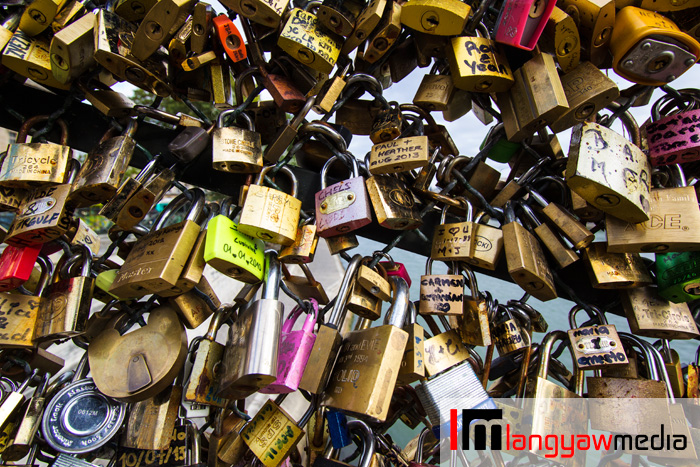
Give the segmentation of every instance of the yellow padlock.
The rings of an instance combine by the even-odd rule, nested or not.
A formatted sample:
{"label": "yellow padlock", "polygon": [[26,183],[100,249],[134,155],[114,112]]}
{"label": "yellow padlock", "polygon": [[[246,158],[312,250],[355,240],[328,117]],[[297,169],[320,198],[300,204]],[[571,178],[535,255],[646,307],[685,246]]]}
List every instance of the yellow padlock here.
{"label": "yellow padlock", "polygon": [[462,1],[456,0],[412,0],[404,4],[401,19],[402,24],[421,33],[444,36],[453,36],[461,34],[468,20],[471,11],[471,7]]}
{"label": "yellow padlock", "polygon": [[325,73],[331,72],[339,56],[342,42],[335,34],[325,31],[321,28],[317,17],[313,14],[295,7],[290,13],[277,41],[279,47],[301,63],[315,70]]}

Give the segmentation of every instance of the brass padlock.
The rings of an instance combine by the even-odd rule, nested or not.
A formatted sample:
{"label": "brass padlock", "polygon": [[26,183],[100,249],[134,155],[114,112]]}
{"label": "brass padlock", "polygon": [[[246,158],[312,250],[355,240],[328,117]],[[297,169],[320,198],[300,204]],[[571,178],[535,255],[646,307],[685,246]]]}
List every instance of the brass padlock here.
{"label": "brass padlock", "polygon": [[665,339],[694,339],[699,335],[696,323],[686,303],[672,303],[659,296],[656,287],[638,287],[624,290],[621,295],[622,305],[630,325],[631,332],[637,335]]}
{"label": "brass padlock", "polygon": [[577,304],[569,311],[569,325],[571,329],[567,331],[576,366],[581,370],[619,365],[625,365],[629,363],[620,338],[614,325],[608,324],[604,314],[597,307],[590,307],[598,317],[598,323],[592,326],[578,327],[575,320],[576,314],[584,308]]}
{"label": "brass padlock", "polygon": [[539,42],[540,47],[543,51],[551,54],[555,57],[558,64],[564,73],[568,73],[578,66],[581,54],[581,43],[578,29],[575,20],[561,9],[555,6],[548,20]]}
{"label": "brass padlock", "polygon": [[50,26],[58,12],[64,7],[68,0],[33,0],[27,7],[23,13],[19,25],[19,29],[29,36],[33,37],[38,35]]}
{"label": "brass padlock", "polygon": [[347,36],[351,35],[354,29],[356,20],[362,11],[365,2],[360,0],[343,1],[339,0],[324,0],[318,9],[317,13],[319,20],[323,26],[335,33],[342,36]]}
{"label": "brass padlock", "polygon": [[22,125],[17,135],[16,142],[8,146],[6,155],[2,160],[2,166],[0,170],[0,187],[30,188],[34,187],[56,185],[64,183],[68,176],[69,162],[73,157],[73,150],[66,145],[68,138],[68,128],[66,123],[60,119],[56,120],[61,131],[61,139],[60,144],[50,143],[25,143],[29,130],[37,123],[48,120],[50,116],[36,116],[26,120]]}
{"label": "brass padlock", "polygon": [[429,141],[427,136],[411,136],[383,142],[373,145],[369,156],[368,164],[369,172],[374,175],[402,172],[424,167],[428,164],[430,158],[429,147]]}
{"label": "brass padlock", "polygon": [[613,253],[606,249],[606,242],[595,242],[583,250],[583,255],[591,283],[593,287],[602,289],[611,288],[615,289],[640,287],[652,284],[652,279],[641,257],[635,253]]}
{"label": "brass padlock", "polygon": [[388,3],[381,20],[367,40],[366,49],[361,53],[361,58],[368,63],[374,64],[383,57],[390,49],[399,37],[401,32],[402,5],[397,2],[388,2]]}
{"label": "brass padlock", "polygon": [[222,4],[238,13],[251,21],[273,28],[277,28],[289,4],[289,0],[226,0]]}
{"label": "brass padlock", "polygon": [[94,37],[93,33],[96,17],[94,13],[89,12],[57,32],[52,39],[50,45],[51,67],[54,79],[63,84],[67,84],[96,66],[94,58]]}
{"label": "brass padlock", "polygon": [[388,175],[373,175],[365,181],[370,200],[373,206],[378,223],[382,226],[394,230],[409,230],[416,229],[423,225],[423,221],[419,216],[418,202],[413,194],[402,180],[394,176]]}
{"label": "brass padlock", "polygon": [[196,285],[196,290],[191,289],[177,296],[167,298],[167,302],[179,315],[184,325],[190,329],[196,329],[213,314],[212,306],[218,308],[221,303],[216,293],[211,287],[206,277],[202,275],[199,281]]}
{"label": "brass padlock", "polygon": [[266,241],[283,245],[291,245],[296,238],[301,206],[301,201],[296,198],[297,190],[297,181],[292,171],[284,165],[280,171],[289,177],[291,184],[291,195],[263,186],[263,179],[272,166],[263,168],[255,183],[250,185],[241,214],[238,230],[255,238],[259,238]]}
{"label": "brass padlock", "polygon": [[503,54],[499,44],[489,38],[488,32],[485,27],[478,29],[485,37],[472,37],[462,36],[452,38],[450,45],[447,49],[447,56],[449,60],[451,72],[455,87],[470,92],[506,92],[514,85],[514,78],[507,60]]}
{"label": "brass padlock", "polygon": [[531,339],[530,333],[525,329],[522,328],[521,324],[512,313],[519,311],[515,308],[499,304],[494,317],[494,323],[491,332],[494,344],[498,352],[501,357],[508,355],[521,350],[529,346]]}
{"label": "brass padlock", "polygon": [[615,8],[620,6],[613,0],[563,0],[559,6],[562,10],[572,18],[577,27],[580,36],[582,49],[582,58],[591,62],[598,67],[602,67],[609,62],[609,56],[608,45],[611,41],[612,33],[615,22]]}
{"label": "brass padlock", "polygon": [[185,22],[192,10],[195,2],[192,0],[159,0],[146,14],[136,32],[131,46],[130,53],[139,60],[144,61],[148,59],[160,46],[167,43],[175,34]]}
{"label": "brass padlock", "polygon": [[432,250],[430,256],[432,259],[444,261],[458,261],[473,257],[475,248],[474,239],[474,229],[475,225],[472,221],[473,211],[472,204],[462,200],[457,201],[466,209],[466,221],[454,223],[445,224],[448,208],[447,204],[442,210],[440,223],[435,229],[433,236]]}
{"label": "brass padlock", "polygon": [[403,121],[400,108],[397,102],[390,102],[389,106],[380,110],[372,123],[370,134],[370,138],[374,144],[378,144],[384,142],[396,139],[401,133]]}
{"label": "brass padlock", "polygon": [[277,43],[284,51],[303,64],[321,72],[330,73],[340,54],[341,41],[334,33],[325,31],[320,26],[316,15],[298,8],[293,8],[280,33]]}
{"label": "brass padlock", "polygon": [[[438,74],[429,74],[424,76],[416,91],[413,101],[414,104],[429,111],[444,111],[448,110],[448,105],[455,95],[455,87],[453,79],[450,75]],[[469,100],[469,106],[471,105]]]}
{"label": "brass padlock", "polygon": [[245,113],[238,114],[247,124],[247,128],[229,127],[224,126],[225,117],[237,111],[232,109],[221,112],[217,119],[217,128],[212,131],[212,154],[213,168],[220,171],[239,173],[258,173],[262,170],[263,164],[261,140],[260,134],[255,132],[252,119]]}
{"label": "brass padlock", "polygon": [[285,247],[280,251],[279,258],[282,263],[303,264],[309,263],[313,261],[319,238],[315,223],[311,224],[306,222],[298,228],[296,237],[293,244]]}
{"label": "brass padlock", "polygon": [[456,264],[451,262],[450,266],[455,272],[448,274],[432,274],[432,268],[433,258],[427,258],[425,274],[421,276],[420,285],[420,298],[418,312],[422,315],[461,315],[463,312],[463,302],[465,281],[464,276],[460,274],[456,274]]}
{"label": "brass padlock", "polygon": [[521,208],[524,219],[529,229],[533,231],[538,238],[551,254],[559,268],[564,268],[577,261],[579,257],[576,252],[569,248],[561,238],[548,224],[540,222],[536,215],[529,206],[528,204],[523,202],[519,204]]}
{"label": "brass padlock", "polygon": [[283,280],[289,288],[291,292],[299,297],[304,297],[304,299],[311,298],[315,299],[319,305],[325,305],[330,301],[322,284],[315,279],[309,267],[305,264],[301,263],[299,266],[305,276],[292,276],[284,263],[282,263]]}
{"label": "brass padlock", "polygon": [[463,342],[470,345],[483,346],[488,346],[492,344],[491,333],[489,322],[490,311],[492,308],[492,301],[489,294],[483,295],[479,291],[476,277],[472,270],[466,265],[462,265],[460,268],[463,274],[465,274],[470,288],[470,296],[464,296],[463,302],[463,313],[458,316],[450,316],[449,321],[452,328],[457,330]]}
{"label": "brass padlock", "polygon": [[488,216],[483,210],[475,216],[473,228],[474,246],[473,256],[465,259],[470,265],[490,270],[495,270],[501,258],[503,250],[503,233],[501,229],[489,225],[485,222]]}
{"label": "brass padlock", "polygon": [[402,24],[407,27],[423,33],[444,36],[453,36],[461,34],[466,25],[471,12],[471,7],[465,3],[458,0],[413,0],[404,4],[404,10],[401,20]]}
{"label": "brass padlock", "polygon": [[350,36],[347,38],[342,46],[341,53],[347,55],[355,49],[368,38],[379,23],[387,6],[388,0],[371,0],[366,6],[355,22],[355,26]]}

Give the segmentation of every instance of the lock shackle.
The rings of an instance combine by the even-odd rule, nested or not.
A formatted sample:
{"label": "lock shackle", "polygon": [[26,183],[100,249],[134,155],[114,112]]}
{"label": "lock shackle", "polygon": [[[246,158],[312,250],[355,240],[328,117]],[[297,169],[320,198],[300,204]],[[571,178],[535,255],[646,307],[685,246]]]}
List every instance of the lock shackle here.
{"label": "lock shackle", "polygon": [[237,114],[236,119],[233,123],[238,123],[242,118],[244,121],[246,126],[249,131],[254,131],[254,124],[250,116],[244,112],[242,112],[237,109],[228,109],[219,113],[216,123],[216,128],[223,128],[227,127],[224,121],[226,117],[232,114]]}
{"label": "lock shackle", "polygon": [[302,123],[307,114],[311,111],[315,102],[316,96],[310,96],[307,100],[301,110],[295,115],[290,124],[290,127],[295,129],[299,127]]}
{"label": "lock shackle", "polygon": [[[313,313],[308,313],[302,328],[303,332],[313,333],[313,330],[317,321],[319,308],[318,303],[314,298],[308,298]],[[291,312],[283,324],[281,331],[284,333],[292,332],[294,326],[301,314],[307,312],[306,308],[297,305]]]}
{"label": "lock shackle", "polygon": [[[686,90],[678,90],[679,94],[681,94],[681,98],[669,94],[665,94],[655,101],[651,109],[651,121],[655,122],[664,117],[695,109],[698,104],[698,98],[692,94],[682,91],[688,91]],[[687,103],[686,107],[682,109],[680,103]],[[673,112],[673,108],[677,108],[677,111]],[[667,104],[662,110],[661,106]]]}
{"label": "lock shackle", "polygon": [[530,336],[532,331],[532,324],[530,316],[523,310],[519,308],[515,307],[511,307],[506,305],[506,309],[511,313],[511,316],[515,315],[514,318],[517,322],[519,318],[521,322],[520,324],[524,324],[526,331],[528,343],[526,344],[529,346],[532,344]]}
{"label": "lock shackle", "polygon": [[85,244],[75,244],[70,246],[71,255],[67,258],[65,253],[60,259],[57,265],[57,270],[54,279],[65,277],[70,277],[70,271],[74,265],[78,264],[78,261],[82,261],[80,276],[85,277],[90,277],[92,266],[92,252]]}
{"label": "lock shackle", "polygon": [[158,157],[156,157],[148,162],[144,167],[136,176],[134,179],[136,182],[143,183],[154,173],[157,167]]}
{"label": "lock shackle", "polygon": [[539,160],[532,166],[525,171],[518,179],[518,184],[522,186],[531,182],[542,169],[544,165],[550,162],[550,158],[544,157]]}
{"label": "lock shackle", "polygon": [[[670,378],[666,369],[663,357],[660,351],[657,349],[650,343],[646,341],[642,341],[644,346],[647,347],[656,364],[657,371],[660,378],[656,381],[661,381],[665,384],[669,401],[673,404],[675,403],[675,398]],[[648,366],[652,365],[650,360]]]}
{"label": "lock shackle", "polygon": [[671,177],[673,180],[676,187],[684,187],[688,186],[687,180],[684,172],[680,164],[673,164],[666,167],[671,173]]}
{"label": "lock shackle", "polygon": [[558,341],[564,341],[571,351],[567,333],[561,330],[555,330],[546,334],[539,347],[540,359],[538,369],[538,377],[546,379],[549,371],[549,361],[553,346]]}
{"label": "lock shackle", "polygon": [[[425,275],[432,275],[432,266],[434,261],[432,257],[428,257],[426,262]],[[456,271],[458,267],[458,266],[457,262],[453,261],[448,262],[448,267],[454,271]]]}
{"label": "lock shackle", "polygon": [[53,264],[48,257],[40,254],[37,258],[36,262],[39,266],[40,270],[40,276],[34,292],[34,296],[42,296],[44,291],[50,280],[52,276],[53,270]]}
{"label": "lock shackle", "polygon": [[338,155],[334,155],[327,160],[324,164],[322,168],[320,173],[321,181],[321,188],[322,190],[328,187],[327,175],[330,167],[334,162],[338,161],[345,162],[349,159],[351,166],[351,178],[356,178],[360,176],[359,171],[359,165],[358,160],[354,157],[348,157],[342,160]]}
{"label": "lock shackle", "polygon": [[363,448],[358,467],[370,467],[373,456],[376,450],[376,441],[373,432],[365,422],[360,420],[352,420],[347,422],[347,429],[351,432],[358,433],[363,442]]}
{"label": "lock shackle", "polygon": [[[466,211],[465,220],[470,222],[473,218],[473,208],[472,204],[468,202],[465,198],[459,197],[461,198],[453,198],[459,205],[462,208]],[[446,221],[447,212],[452,205],[447,204],[442,208],[439,223],[443,225]]]}
{"label": "lock shackle", "polygon": [[409,286],[403,278],[396,276],[391,276],[390,281],[392,286],[393,298],[392,304],[386,314],[384,321],[384,325],[392,325],[402,329],[405,324],[408,316],[410,299],[409,294]]}
{"label": "lock shackle", "polygon": [[[18,131],[16,138],[15,143],[25,143],[30,129],[35,125],[41,122],[49,121],[50,116],[46,115],[38,115],[25,120]],[[59,125],[61,133],[59,144],[63,146],[67,146],[68,140],[68,126],[64,120],[59,118],[54,121]]]}
{"label": "lock shackle", "polygon": [[201,454],[200,450],[201,434],[197,428],[191,420],[186,420],[187,428],[187,437],[189,438],[191,445],[190,449],[187,452],[187,456],[188,465],[200,465],[200,458]]}
{"label": "lock shackle", "polygon": [[[252,66],[237,74],[234,86],[234,94],[237,103],[240,103],[236,109],[241,109],[241,107],[246,100],[250,98],[250,95],[243,97],[243,85],[246,79],[255,75],[263,76],[261,69],[256,67]],[[259,94],[265,87],[260,86],[260,90],[257,94]],[[256,94],[255,91],[251,94]],[[252,98],[251,101],[252,104]]]}
{"label": "lock shackle", "polygon": [[652,364],[652,362],[655,358],[646,345],[646,341],[645,341],[630,333],[622,331],[618,331],[618,335],[623,343],[626,343],[641,352],[645,357],[647,364],[646,366],[649,372],[649,379],[659,381],[659,374],[657,370],[657,366]]}
{"label": "lock shackle", "polygon": [[264,279],[262,287],[262,292],[261,299],[274,300],[278,300],[279,298],[280,283],[281,277],[281,268],[277,251],[270,249],[265,251],[265,264]]}
{"label": "lock shackle", "polygon": [[432,431],[429,427],[425,427],[419,435],[417,443],[417,447],[416,451],[414,455],[414,463],[421,464],[423,463],[423,446],[424,446],[429,433]]}
{"label": "lock shackle", "polygon": [[518,200],[517,204],[521,209],[522,213],[524,216],[526,221],[534,225],[535,228],[541,226],[542,222],[538,219],[535,213],[529,205],[528,203],[523,200]]}
{"label": "lock shackle", "polygon": [[[619,115],[619,117],[623,125],[627,130],[630,136],[631,141],[637,146],[639,147],[641,142],[641,135],[640,130],[638,124],[636,120],[629,110]],[[617,111],[623,107],[615,102],[610,102],[605,108],[615,113]],[[608,123],[612,124],[612,120]]]}
{"label": "lock shackle", "polygon": [[207,331],[202,338],[213,342],[221,326],[227,319],[230,314],[234,312],[240,305],[232,305],[227,303],[222,305],[217,309],[212,317]]}
{"label": "lock shackle", "polygon": [[336,329],[340,326],[342,320],[347,312],[346,306],[356,275],[362,262],[363,256],[359,254],[355,254],[348,264],[344,275],[333,307],[326,324]]}
{"label": "lock shackle", "polygon": [[87,351],[85,351],[74,370],[73,376],[70,383],[74,383],[83,379],[89,374],[90,369],[88,355]]}
{"label": "lock shackle", "polygon": [[503,213],[504,211],[504,218],[503,225],[513,222],[517,222],[514,210],[514,205],[512,201],[507,201],[504,206]]}
{"label": "lock shackle", "polygon": [[[352,74],[347,78],[344,93],[348,91],[353,84],[360,84],[363,89],[371,94],[375,95],[376,94],[381,96],[383,93],[383,87],[377,78],[369,74],[356,72]],[[384,103],[388,103],[384,99]]]}
{"label": "lock shackle", "polygon": [[[283,173],[290,179],[291,183],[291,197],[297,197],[298,189],[298,182],[296,177],[293,172],[288,166],[285,165],[279,168],[279,173]],[[253,184],[264,186],[264,177],[274,166],[264,166]]]}
{"label": "lock shackle", "polygon": [[[532,182],[533,185],[538,184],[545,182],[549,182],[554,184],[560,191],[560,203],[563,207],[567,205],[567,198],[569,194],[569,190],[564,181],[564,180],[558,177],[549,175],[546,175],[535,178]],[[547,206],[540,203],[542,199],[546,204],[546,199],[536,191],[530,186],[526,186],[527,191],[531,194],[534,192],[533,198],[538,195],[540,199],[535,200],[544,207]]]}
{"label": "lock shackle", "polygon": [[478,35],[480,33],[482,34],[484,39],[485,38],[491,41],[491,36],[485,24],[481,22],[479,22],[474,28],[475,37],[482,37]]}
{"label": "lock shackle", "polygon": [[451,183],[453,179],[452,176],[452,170],[459,170],[458,165],[466,165],[473,159],[466,156],[457,156],[452,158],[447,164],[442,174],[442,179],[443,183]]}
{"label": "lock shackle", "polygon": [[461,274],[467,277],[466,278],[465,286],[468,282],[472,297],[478,300],[480,296],[477,280],[472,268],[465,264],[466,263],[461,263],[459,267]]}
{"label": "lock shackle", "polygon": [[73,158],[68,161],[68,164],[66,172],[67,176],[66,180],[66,184],[73,184],[80,170],[81,166],[80,162],[76,159]]}
{"label": "lock shackle", "polygon": [[328,138],[332,144],[336,147],[339,152],[343,154],[347,153],[348,149],[347,143],[338,130],[326,122],[316,121],[304,123],[299,130],[299,134],[314,133],[322,135]]}
{"label": "lock shackle", "polygon": [[[568,319],[570,328],[574,329],[579,327],[576,322],[575,316],[579,311],[584,310],[584,307],[580,305],[575,305],[569,312]],[[593,305],[589,305],[589,307],[598,317],[601,325],[607,325],[608,323],[606,318],[603,312],[597,307]]]}
{"label": "lock shackle", "polygon": [[[151,230],[153,232],[163,228],[165,223],[169,217],[176,213],[177,211],[189,202],[189,200],[186,193],[182,193],[174,199],[165,207],[156,220]],[[188,190],[192,198],[191,205],[187,216],[185,220],[188,220],[197,223],[205,204],[205,196],[203,191],[198,188]]]}

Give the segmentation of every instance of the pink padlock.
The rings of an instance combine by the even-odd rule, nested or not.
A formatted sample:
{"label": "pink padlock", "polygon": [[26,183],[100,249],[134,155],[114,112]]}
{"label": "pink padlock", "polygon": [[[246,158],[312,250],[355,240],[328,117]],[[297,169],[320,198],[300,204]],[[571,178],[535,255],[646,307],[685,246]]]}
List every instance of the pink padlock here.
{"label": "pink padlock", "polygon": [[313,332],[317,321],[319,306],[315,299],[308,298],[314,313],[309,313],[301,330],[293,331],[294,323],[305,310],[297,305],[284,323],[281,331],[278,352],[277,380],[258,392],[268,394],[281,394],[293,392],[297,390],[316,338]]}
{"label": "pink padlock", "polygon": [[549,19],[556,4],[556,0],[505,0],[502,6],[494,28],[496,41],[505,44],[525,50],[533,50]]}
{"label": "pink padlock", "polygon": [[[670,96],[664,96],[655,103],[652,108],[652,122],[645,125],[647,142],[649,147],[649,158],[652,166],[676,164],[696,161],[700,159],[700,110],[686,110],[693,107],[689,106],[685,110],[677,113],[661,115],[661,106],[669,102]],[[693,101],[691,97],[688,101],[692,105]]]}
{"label": "pink padlock", "polygon": [[397,276],[403,278],[410,288],[411,285],[411,280],[407,270],[403,263],[394,262],[393,258],[387,254],[383,252],[378,252],[374,254],[379,253],[388,259],[388,261],[382,261],[378,263],[385,268],[387,276]]}
{"label": "pink padlock", "polygon": [[320,237],[329,237],[344,234],[360,228],[370,223],[372,218],[370,209],[369,200],[364,179],[359,174],[358,161],[350,155],[353,166],[352,177],[327,187],[326,177],[329,168],[337,159],[336,155],[327,160],[321,171],[322,189],[315,194],[315,207],[317,232]]}

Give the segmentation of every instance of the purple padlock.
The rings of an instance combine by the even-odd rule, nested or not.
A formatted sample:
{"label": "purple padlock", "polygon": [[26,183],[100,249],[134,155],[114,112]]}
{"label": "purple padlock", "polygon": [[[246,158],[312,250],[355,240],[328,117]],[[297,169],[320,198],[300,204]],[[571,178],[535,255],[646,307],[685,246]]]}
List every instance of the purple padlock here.
{"label": "purple padlock", "polygon": [[320,237],[329,237],[344,234],[360,228],[370,223],[372,219],[365,181],[359,174],[359,169],[357,161],[354,157],[350,156],[353,166],[352,177],[327,187],[326,177],[329,168],[337,159],[336,155],[327,160],[321,171],[322,189],[315,194],[315,207],[317,232]]}
{"label": "purple padlock", "polygon": [[318,302],[312,298],[308,298],[314,313],[309,313],[301,330],[293,331],[294,323],[305,310],[298,305],[294,308],[284,323],[281,331],[278,352],[277,380],[258,392],[268,394],[281,394],[293,392],[297,390],[316,338],[313,332],[317,320],[319,307]]}
{"label": "purple padlock", "polygon": [[[700,160],[700,110],[687,110],[692,109],[690,105],[683,111],[674,114],[661,116],[661,105],[668,103],[669,99],[665,95],[652,106],[652,122],[645,125],[646,135],[649,151],[649,159],[652,166],[676,164]],[[693,103],[693,99],[688,99],[689,103]]]}

